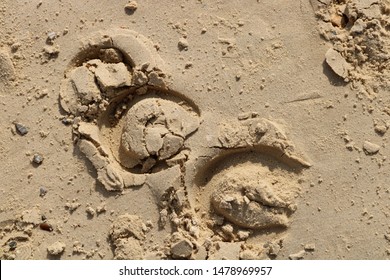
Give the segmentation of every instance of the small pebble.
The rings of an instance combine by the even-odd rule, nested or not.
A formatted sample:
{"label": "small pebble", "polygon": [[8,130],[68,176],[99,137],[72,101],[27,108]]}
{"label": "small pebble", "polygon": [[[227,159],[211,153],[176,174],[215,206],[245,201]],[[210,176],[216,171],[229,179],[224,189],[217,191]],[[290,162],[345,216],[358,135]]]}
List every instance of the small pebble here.
{"label": "small pebble", "polygon": [[268,254],[275,257],[278,255],[281,249],[281,246],[278,244],[270,244],[269,249],[269,250]]}
{"label": "small pebble", "polygon": [[73,123],[73,120],[68,118],[64,118],[61,120],[64,125],[69,125]]}
{"label": "small pebble", "polygon": [[14,53],[17,51],[18,51],[18,50],[21,46],[22,45],[18,42],[17,42],[11,45],[11,52]]}
{"label": "small pebble", "polygon": [[35,154],[33,158],[33,163],[34,163],[38,165],[40,165],[43,161],[43,157],[41,155],[37,154]]}
{"label": "small pebble", "polygon": [[27,134],[28,133],[28,129],[23,125],[19,123],[15,123],[15,127],[18,133],[23,136]]}
{"label": "small pebble", "polygon": [[65,243],[61,242],[62,241],[58,241],[54,243],[47,247],[47,251],[50,255],[57,256],[55,255],[60,255],[64,252],[66,247]]}
{"label": "small pebble", "polygon": [[47,57],[52,58],[56,58],[58,55],[60,51],[58,46],[45,46],[43,49],[43,51]]}
{"label": "small pebble", "polygon": [[131,1],[125,5],[125,10],[131,13],[134,13],[137,8],[138,8],[138,5],[136,1]]}
{"label": "small pebble", "polygon": [[180,51],[184,50],[188,50],[189,45],[188,41],[184,38],[180,38],[178,43],[178,47]]}
{"label": "small pebble", "polygon": [[81,206],[81,204],[75,201],[70,203],[69,202],[65,204],[65,208],[71,212],[72,213],[76,210]]}
{"label": "small pebble", "polygon": [[315,244],[313,243],[309,243],[311,244],[307,244],[304,246],[304,250],[307,251],[314,251],[315,249]]}
{"label": "small pebble", "polygon": [[366,155],[371,155],[375,154],[380,150],[380,146],[374,143],[368,142],[370,141],[365,141],[363,145],[364,153],[365,151]]}
{"label": "small pebble", "polygon": [[187,62],[185,66],[185,69],[188,69],[192,67],[193,65],[193,63],[191,62]]}
{"label": "small pebble", "polygon": [[289,259],[292,260],[300,260],[304,258],[305,252],[306,251],[302,250],[297,253],[293,254],[291,254],[289,255]]}
{"label": "small pebble", "polygon": [[250,235],[250,231],[240,230],[237,233],[238,237],[240,240],[244,240],[248,239]]}
{"label": "small pebble", "polygon": [[16,249],[17,245],[17,242],[15,241],[10,241],[8,244],[11,250],[12,250]]}
{"label": "small pebble", "polygon": [[106,205],[102,204],[104,205],[100,205],[96,207],[96,213],[98,214],[102,214],[100,213],[106,212]]}
{"label": "small pebble", "polygon": [[90,218],[94,217],[96,213],[96,212],[93,208],[89,206],[89,207],[86,208],[86,212]]}
{"label": "small pebble", "polygon": [[173,258],[178,259],[187,259],[191,256],[193,248],[193,247],[192,243],[188,240],[187,239],[183,239],[179,241],[171,246],[171,254]]}
{"label": "small pebble", "polygon": [[41,187],[39,191],[40,192],[39,196],[42,197],[43,197],[47,194],[47,190],[43,187]]}
{"label": "small pebble", "polygon": [[384,135],[386,132],[388,128],[384,125],[375,125],[374,129],[376,133],[381,134],[379,135]]}
{"label": "small pebble", "polygon": [[45,222],[40,224],[40,229],[51,232],[53,231],[53,227],[49,224]]}
{"label": "small pebble", "polygon": [[53,41],[57,36],[56,32],[50,32],[46,35],[48,36],[47,39],[49,41]]}

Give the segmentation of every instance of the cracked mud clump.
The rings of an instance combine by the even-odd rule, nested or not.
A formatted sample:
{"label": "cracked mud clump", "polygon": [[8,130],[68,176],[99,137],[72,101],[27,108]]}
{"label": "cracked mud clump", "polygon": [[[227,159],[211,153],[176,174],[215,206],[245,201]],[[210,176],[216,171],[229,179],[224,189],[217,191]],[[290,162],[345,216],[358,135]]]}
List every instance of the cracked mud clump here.
{"label": "cracked mud clump", "polygon": [[[166,161],[168,165],[172,165],[174,161],[173,157],[179,154],[185,147],[184,139],[198,128],[200,122],[195,114],[186,110],[174,102],[155,98],[150,98],[135,104],[127,113],[120,144],[130,157],[134,158],[134,165],[142,164],[142,172],[147,172],[159,161]],[[186,155],[182,153],[182,156]]]}

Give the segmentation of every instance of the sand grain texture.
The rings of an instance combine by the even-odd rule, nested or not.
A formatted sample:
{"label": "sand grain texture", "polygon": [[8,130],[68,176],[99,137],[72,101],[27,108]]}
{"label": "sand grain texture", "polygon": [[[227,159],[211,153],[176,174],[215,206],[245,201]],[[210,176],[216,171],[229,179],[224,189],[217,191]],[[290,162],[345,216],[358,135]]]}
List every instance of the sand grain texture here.
{"label": "sand grain texture", "polygon": [[249,1],[244,5],[236,1],[85,1],[28,1],[22,4],[7,0],[0,4],[0,170],[3,183],[0,189],[0,259],[388,259],[390,250],[389,163],[388,129],[390,125],[389,19],[390,4],[388,0],[355,0]]}

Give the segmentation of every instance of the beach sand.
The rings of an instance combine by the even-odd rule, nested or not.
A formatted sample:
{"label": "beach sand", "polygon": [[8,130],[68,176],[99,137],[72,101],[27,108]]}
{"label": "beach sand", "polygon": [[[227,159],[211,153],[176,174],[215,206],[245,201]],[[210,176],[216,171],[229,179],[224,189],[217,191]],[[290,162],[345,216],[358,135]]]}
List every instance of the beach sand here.
{"label": "beach sand", "polygon": [[20,1],[3,0],[0,6],[0,174],[0,259],[197,259],[388,259],[390,255],[390,209],[388,129],[390,125],[390,5],[389,0],[212,1],[204,0],[182,1],[107,1],[42,0]]}

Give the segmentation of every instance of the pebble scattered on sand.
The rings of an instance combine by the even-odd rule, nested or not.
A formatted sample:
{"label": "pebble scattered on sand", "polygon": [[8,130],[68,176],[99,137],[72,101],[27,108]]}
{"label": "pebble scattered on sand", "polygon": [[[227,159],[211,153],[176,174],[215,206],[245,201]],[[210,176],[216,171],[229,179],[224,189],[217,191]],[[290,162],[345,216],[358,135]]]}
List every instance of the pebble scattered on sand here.
{"label": "pebble scattered on sand", "polygon": [[8,244],[11,250],[12,250],[16,249],[17,245],[17,242],[13,240],[8,243]]}
{"label": "pebble scattered on sand", "polygon": [[313,243],[308,243],[310,244],[306,244],[304,247],[304,250],[307,251],[314,251],[315,249],[315,244]]}
{"label": "pebble scattered on sand", "polygon": [[39,194],[40,197],[44,197],[47,193],[47,189],[43,187],[40,187]]}
{"label": "pebble scattered on sand", "polygon": [[18,133],[23,136],[27,134],[29,130],[28,129],[27,127],[22,124],[18,123],[15,123],[15,127]]}
{"label": "pebble scattered on sand", "polygon": [[374,143],[367,141],[365,141],[363,145],[364,152],[368,155],[372,155],[376,154],[380,150],[380,146]]}
{"label": "pebble scattered on sand", "polygon": [[33,157],[33,161],[32,159],[33,163],[34,163],[38,165],[42,164],[43,160],[43,156],[39,154],[35,154]]}
{"label": "pebble scattered on sand", "polygon": [[290,260],[299,260],[303,259],[305,254],[305,250],[302,250],[298,252],[293,254],[290,254],[289,257]]}
{"label": "pebble scattered on sand", "polygon": [[56,32],[49,32],[47,35],[47,41],[48,43],[52,43],[56,38],[57,36]]}
{"label": "pebble scattered on sand", "polygon": [[171,251],[172,257],[178,259],[176,258],[187,259],[191,256],[193,248],[193,247],[192,243],[188,240],[186,239],[182,239],[171,246]]}
{"label": "pebble scattered on sand", "polygon": [[125,10],[132,13],[136,10],[137,10],[138,6],[137,2],[135,1],[131,1],[125,5]]}
{"label": "pebble scattered on sand", "polygon": [[178,47],[180,51],[184,50],[188,50],[189,46],[189,44],[186,38],[180,38],[178,42]]}
{"label": "pebble scattered on sand", "polygon": [[53,228],[49,223],[45,222],[40,224],[40,229],[44,230],[45,231],[49,231],[49,232],[53,231]]}
{"label": "pebble scattered on sand", "polygon": [[52,244],[47,247],[47,250],[49,254],[54,256],[62,254],[65,250],[66,246],[65,243],[61,242],[62,241],[58,241]]}
{"label": "pebble scattered on sand", "polygon": [[49,58],[56,58],[58,55],[60,51],[58,46],[54,46],[50,45],[49,46],[45,46],[43,49],[44,54]]}
{"label": "pebble scattered on sand", "polygon": [[86,208],[86,212],[90,218],[94,217],[96,213],[95,209],[94,209],[90,206]]}
{"label": "pebble scattered on sand", "polygon": [[326,57],[326,62],[336,74],[344,79],[348,77],[348,71],[351,67],[341,55],[341,54],[332,48],[331,48],[326,52],[325,59]]}

